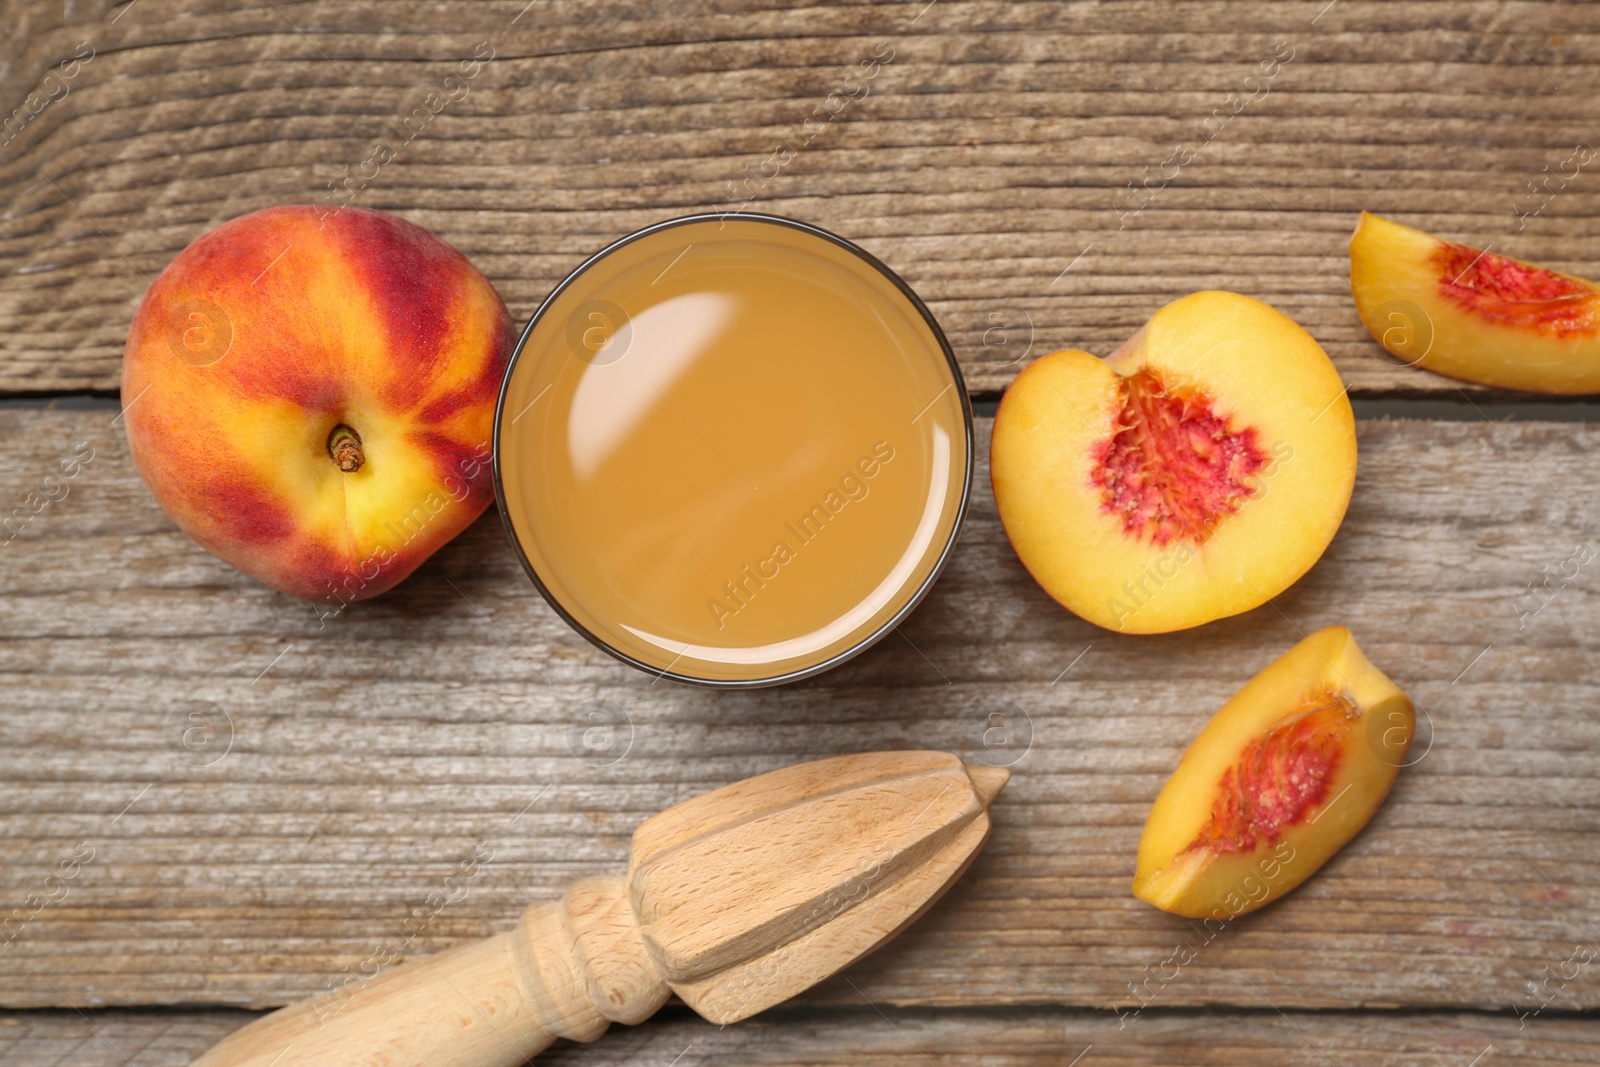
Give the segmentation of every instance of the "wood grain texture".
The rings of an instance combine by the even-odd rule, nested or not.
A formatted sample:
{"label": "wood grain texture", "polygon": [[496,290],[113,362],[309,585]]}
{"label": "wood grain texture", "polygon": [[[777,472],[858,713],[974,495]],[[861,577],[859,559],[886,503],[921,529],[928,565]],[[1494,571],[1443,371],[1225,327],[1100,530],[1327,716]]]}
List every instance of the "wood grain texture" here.
{"label": "wood grain texture", "polygon": [[[28,911],[0,952],[0,1006],[220,1003],[266,1006],[340,988],[369,969],[508,928],[526,904],[625,865],[630,832],[649,813],[708,788],[809,758],[879,749],[934,748],[1013,769],[986,850],[932,914],[886,948],[807,996],[807,1003],[966,1005],[1379,1007],[1445,1005],[1552,1012],[1600,1007],[1593,918],[1600,895],[1600,787],[1593,770],[1600,734],[1594,508],[1583,493],[1600,479],[1600,427],[1575,424],[1363,422],[1361,471],[1348,520],[1321,564],[1273,605],[1183,634],[1133,639],[1097,629],[1058,608],[1026,576],[1003,537],[981,464],[971,517],[946,574],[898,633],[843,667],[805,683],[754,692],[712,692],[661,682],[611,661],[564,626],[521,573],[490,514],[393,592],[329,618],[258,585],[200,550],[168,523],[136,477],[111,411],[0,411],[0,500],[24,502],[66,455],[94,454],[0,550],[0,680],[6,700],[0,779],[0,903]],[[1213,936],[1131,898],[1131,860],[1146,811],[1188,740],[1237,687],[1306,632],[1348,624],[1371,659],[1409,691],[1436,730],[1428,754],[1404,772],[1373,824],[1303,888]],[[1549,573],[1548,602],[1520,599]],[[488,861],[463,882],[461,866],[487,849]]]}
{"label": "wood grain texture", "polygon": [[1109,352],[1161,305],[1194,289],[1227,287],[1273,302],[1322,340],[1357,394],[1454,392],[1453,382],[1400,366],[1366,337],[1349,296],[1344,246],[1362,208],[1586,276],[1600,276],[1600,184],[1574,153],[1600,136],[1590,112],[1600,83],[1600,8],[1592,4],[1368,0],[1010,3],[953,0],[772,6],[747,0],[276,3],[236,9],[213,0],[94,1],[62,7],[11,0],[0,8],[0,103],[31,115],[0,148],[0,393],[115,388],[128,321],[149,280],[198,233],[248,210],[288,202],[352,202],[397,212],[454,242],[492,278],[520,321],[567,270],[612,239],[665,217],[738,205],[808,219],[859,241],[909,278],[947,328],[974,391],[997,391],[1030,359],[1062,346]]}
{"label": "wood grain texture", "polygon": [[[1056,1009],[999,1010],[979,1013],[887,1008],[877,1011],[859,1006],[829,1011],[779,1009],[742,1024],[720,1029],[671,1008],[636,1028],[614,1028],[593,1046],[561,1043],[534,1061],[541,1067],[693,1067],[715,1064],[747,1064],[771,1067],[925,1067],[929,1064],[993,1067],[1235,1067],[1242,1063],[1269,1063],[1281,1067],[1487,1067],[1592,1064],[1600,1059],[1600,1021],[1590,1018],[1542,1018],[1519,1030],[1516,1018],[1442,1014],[1369,1017],[1297,1012],[1166,1014],[1120,1030],[1113,1016]],[[106,1011],[81,1015],[69,1012],[0,1015],[0,1055],[10,1067],[181,1067],[251,1016],[232,1011],[141,1013]]]}

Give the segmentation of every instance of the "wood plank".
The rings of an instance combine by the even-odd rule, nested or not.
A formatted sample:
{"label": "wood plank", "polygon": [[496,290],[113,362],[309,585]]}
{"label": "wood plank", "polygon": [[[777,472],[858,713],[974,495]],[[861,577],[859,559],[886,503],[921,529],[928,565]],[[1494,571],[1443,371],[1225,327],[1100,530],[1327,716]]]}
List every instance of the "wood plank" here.
{"label": "wood plank", "polygon": [[[192,545],[162,516],[133,471],[113,411],[0,410],[0,501],[23,501],[64,456],[94,451],[61,500],[36,514],[0,550],[0,689],[6,701],[0,772],[0,898],[7,911],[55,893],[0,951],[0,1005],[279,1004],[342,983],[377,952],[424,953],[507,927],[529,900],[553,897],[573,878],[622,868],[632,826],[670,801],[790,762],[845,752],[922,746],[1015,765],[985,853],[927,919],[808,1002],[942,1004],[1061,1003],[1071,1005],[1350,1007],[1404,1005],[1532,1006],[1528,983],[1545,981],[1550,1010],[1600,1007],[1600,982],[1556,979],[1578,946],[1600,944],[1592,922],[1600,888],[1600,785],[1593,768],[1600,737],[1600,623],[1594,566],[1562,567],[1600,540],[1584,490],[1600,481],[1600,427],[1581,424],[1362,422],[1362,467],[1348,520],[1322,563],[1273,605],[1184,634],[1138,638],[1105,633],[1059,609],[1026,576],[1005,541],[981,465],[971,516],[947,574],[899,632],[850,664],[804,684],[726,694],[660,683],[611,661],[563,626],[520,572],[491,514],[391,593],[330,618],[257,585]],[[1371,828],[1293,896],[1210,937],[1131,898],[1129,861],[1151,801],[1192,735],[1245,679],[1311,629],[1343,622],[1430,715],[1438,734],[1428,755],[1404,773]],[[427,903],[480,843],[494,855],[457,901]],[[1519,600],[1545,568],[1571,577],[1536,615],[1519,615]],[[584,747],[591,712],[616,717],[612,748]],[[69,880],[45,882],[89,848]],[[1169,961],[1187,943],[1197,958],[1177,968]]]}
{"label": "wood plank", "polygon": [[[1469,4],[1384,0],[1079,4],[960,2],[855,3],[775,9],[752,0],[598,3],[587,0],[278,4],[232,10],[220,3],[167,0],[51,6],[8,0],[0,101],[51,100],[0,152],[0,393],[115,388],[128,319],[150,279],[198,233],[247,210],[285,202],[335,203],[330,187],[352,175],[353,202],[398,212],[452,240],[488,273],[521,321],[561,275],[611,239],[663,217],[740,205],[808,219],[857,240],[907,276],[947,327],[974,392],[1000,390],[1028,360],[1063,346],[1109,352],[1162,304],[1196,288],[1231,288],[1274,302],[1322,340],[1356,393],[1455,393],[1453,382],[1398,365],[1369,340],[1349,301],[1344,245],[1363,207],[1585,276],[1600,276],[1600,185],[1582,169],[1541,206],[1528,186],[1572,168],[1576,147],[1600,137],[1589,113],[1600,83],[1600,7],[1560,3]],[[411,137],[402,121],[440,89],[458,95]],[[483,46],[495,57],[467,83],[443,83]],[[1293,55],[1266,83],[1256,79],[1281,42]],[[382,141],[398,154],[392,163],[361,169]],[[59,64],[92,47],[65,82]],[[846,80],[877,56],[871,80]],[[1137,212],[1130,182],[1150,190]]]}
{"label": "wood plank", "polygon": [[[1600,1060],[1600,1020],[1585,1017],[1539,1019],[1520,1029],[1516,1018],[1507,1015],[1263,1012],[1162,1013],[1119,1030],[1114,1015],[1040,1008],[979,1012],[884,1008],[881,1013],[863,1006],[851,1010],[780,1009],[731,1027],[716,1028],[673,1006],[637,1028],[615,1027],[592,1046],[562,1042],[536,1059],[540,1067],[699,1067],[706,1064],[756,1064],[768,1067],[918,1067],[944,1063],[973,1067],[1065,1067],[1069,1062],[1086,1067],[1324,1067],[1331,1062],[1352,1067],[1490,1067],[1592,1064]],[[0,1014],[0,1053],[10,1067],[180,1067],[253,1015],[234,1011],[112,1012]]]}

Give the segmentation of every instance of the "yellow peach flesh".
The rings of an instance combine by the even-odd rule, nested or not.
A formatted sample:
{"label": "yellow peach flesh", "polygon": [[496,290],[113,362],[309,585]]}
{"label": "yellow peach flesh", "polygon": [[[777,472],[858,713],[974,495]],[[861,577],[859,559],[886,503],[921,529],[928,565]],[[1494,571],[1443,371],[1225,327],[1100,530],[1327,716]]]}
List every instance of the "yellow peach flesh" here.
{"label": "yellow peach flesh", "polygon": [[1253,678],[1215,715],[1188,749],[1152,807],[1140,843],[1133,894],[1159,908],[1193,918],[1228,919],[1253,910],[1297,887],[1365,826],[1384,800],[1405,758],[1415,727],[1415,713],[1407,696],[1367,659],[1345,627],[1329,627],[1306,638]]}
{"label": "yellow peach flesh", "polygon": [[1361,318],[1376,340],[1400,360],[1450,377],[1497,387],[1555,394],[1600,393],[1600,292],[1593,283],[1486,251],[1452,242],[1365,212],[1350,242],[1352,292]]}
{"label": "yellow peach flesh", "polygon": [[[1250,610],[1289,587],[1319,558],[1344,518],[1357,466],[1353,414],[1337,373],[1315,341],[1290,319],[1263,303],[1229,292],[1193,293],[1163,308],[1108,360],[1070,349],[1032,363],[1008,389],[997,413],[990,453],[993,486],[1002,521],[1020,559],[1047,592],[1070,610],[1106,628],[1132,633],[1164,633]],[[1124,471],[1115,452],[1133,422],[1149,426],[1153,403],[1170,401],[1184,409],[1177,425],[1157,429],[1172,438],[1137,459],[1144,470]],[[1155,510],[1122,494],[1159,487]],[[1192,434],[1195,425],[1207,426],[1209,437]]]}

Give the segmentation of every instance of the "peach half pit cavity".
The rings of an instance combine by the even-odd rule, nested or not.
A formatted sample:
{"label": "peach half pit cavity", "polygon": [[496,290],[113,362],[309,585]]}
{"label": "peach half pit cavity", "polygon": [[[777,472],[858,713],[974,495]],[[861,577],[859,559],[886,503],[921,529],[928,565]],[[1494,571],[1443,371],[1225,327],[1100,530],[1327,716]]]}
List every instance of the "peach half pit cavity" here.
{"label": "peach half pit cavity", "polygon": [[1339,376],[1317,342],[1289,318],[1260,301],[1229,292],[1201,292],[1167,305],[1107,360],[1077,350],[1058,351],[1031,364],[1008,389],[997,412],[991,448],[992,483],[1002,523],[1021,561],[1045,590],[1067,608],[1103,627],[1127,633],[1166,633],[1250,610],[1285,590],[1317,561],[1341,524],[1353,487],[1357,459],[1353,413]]}

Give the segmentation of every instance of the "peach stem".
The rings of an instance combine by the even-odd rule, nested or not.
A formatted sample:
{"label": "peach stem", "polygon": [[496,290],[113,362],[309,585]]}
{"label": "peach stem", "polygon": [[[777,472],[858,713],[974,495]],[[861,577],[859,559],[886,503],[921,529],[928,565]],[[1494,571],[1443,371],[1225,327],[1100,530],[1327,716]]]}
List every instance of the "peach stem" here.
{"label": "peach stem", "polygon": [[359,435],[351,428],[341,423],[331,431],[327,444],[328,451],[336,466],[345,473],[355,473],[364,464],[364,456]]}

